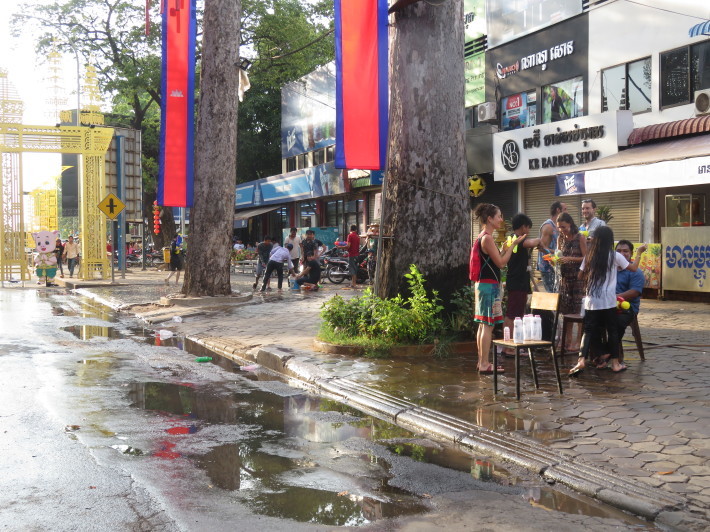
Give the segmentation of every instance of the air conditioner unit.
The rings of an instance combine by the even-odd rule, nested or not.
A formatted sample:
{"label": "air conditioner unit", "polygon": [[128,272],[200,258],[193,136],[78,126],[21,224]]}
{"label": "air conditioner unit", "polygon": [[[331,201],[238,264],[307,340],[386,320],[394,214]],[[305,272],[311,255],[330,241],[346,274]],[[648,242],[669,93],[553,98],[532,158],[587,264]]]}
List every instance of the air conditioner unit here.
{"label": "air conditioner unit", "polygon": [[484,102],[486,103],[479,104],[477,108],[478,118],[478,122],[491,122],[497,120],[497,104],[494,102]]}
{"label": "air conditioner unit", "polygon": [[710,114],[710,89],[696,90],[694,94],[695,115],[697,116],[706,115]]}

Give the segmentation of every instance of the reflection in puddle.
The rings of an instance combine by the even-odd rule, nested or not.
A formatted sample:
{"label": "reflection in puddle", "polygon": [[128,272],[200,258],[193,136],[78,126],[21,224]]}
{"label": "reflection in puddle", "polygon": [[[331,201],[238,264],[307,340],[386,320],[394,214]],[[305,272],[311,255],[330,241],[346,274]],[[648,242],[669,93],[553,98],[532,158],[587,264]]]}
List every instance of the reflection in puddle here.
{"label": "reflection in puddle", "polygon": [[[412,438],[412,434],[379,420],[331,410],[317,398],[304,395],[282,397],[259,389],[244,393],[220,394],[188,385],[156,382],[133,383],[128,390],[133,406],[163,414],[166,427],[163,431],[173,437],[157,441],[152,457],[170,460],[183,456],[178,438],[188,437],[208,425],[226,424],[244,427],[244,431],[236,438],[239,442],[220,445],[199,456],[189,456],[208,476],[213,485],[227,491],[239,492],[254,511],[266,515],[331,526],[363,524],[377,519],[422,513],[428,510],[418,497],[388,485],[386,479],[391,476],[386,469],[381,469],[382,485],[377,484],[374,494],[356,478],[349,478],[350,492],[322,489],[324,485],[342,485],[342,475],[319,463],[319,458],[310,456],[310,449],[317,455],[322,443],[331,444],[355,438],[370,439],[374,432]],[[370,465],[371,458],[365,454],[356,458]],[[367,496],[355,491],[368,492]]]}
{"label": "reflection in puddle", "polygon": [[88,325],[76,325],[74,326],[62,327],[59,329],[67,331],[73,334],[78,338],[82,340],[89,340],[96,337],[112,339],[122,338],[122,336],[115,328],[102,326]]}
{"label": "reflection in puddle", "polygon": [[507,485],[515,484],[518,479],[511,476],[507,470],[485,459],[476,458],[455,448],[445,447],[436,447],[430,444],[426,446],[420,444],[407,442],[399,442],[388,444],[387,448],[392,452],[402,456],[406,456],[420,462],[430,463],[443,467],[469,473],[477,480],[486,481],[491,481]]}
{"label": "reflection in puddle", "polygon": [[112,448],[122,453],[122,454],[136,456],[140,456],[144,454],[140,449],[135,448],[128,445],[112,445],[111,448]]}
{"label": "reflection in puddle", "polygon": [[610,506],[602,504],[581,494],[568,494],[549,488],[532,487],[527,489],[524,498],[529,501],[531,505],[544,508],[550,510],[579,515],[585,515],[595,517],[616,519],[622,521],[628,530],[658,530],[653,524],[637,518]]}

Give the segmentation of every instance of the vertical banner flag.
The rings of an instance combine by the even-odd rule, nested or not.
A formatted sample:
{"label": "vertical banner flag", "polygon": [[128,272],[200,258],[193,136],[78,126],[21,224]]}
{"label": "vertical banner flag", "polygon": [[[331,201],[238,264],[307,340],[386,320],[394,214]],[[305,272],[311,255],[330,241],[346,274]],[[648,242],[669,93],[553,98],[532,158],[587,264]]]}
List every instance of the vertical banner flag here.
{"label": "vertical banner flag", "polygon": [[193,206],[194,112],[195,51],[196,43],[196,15],[195,0],[164,0],[164,8],[162,14],[162,75],[161,86],[162,92],[158,192],[158,203],[162,206],[185,207]]}
{"label": "vertical banner flag", "polygon": [[388,124],[388,0],[335,0],[336,98],[336,139],[335,168],[366,169],[377,170],[384,169],[386,156]]}

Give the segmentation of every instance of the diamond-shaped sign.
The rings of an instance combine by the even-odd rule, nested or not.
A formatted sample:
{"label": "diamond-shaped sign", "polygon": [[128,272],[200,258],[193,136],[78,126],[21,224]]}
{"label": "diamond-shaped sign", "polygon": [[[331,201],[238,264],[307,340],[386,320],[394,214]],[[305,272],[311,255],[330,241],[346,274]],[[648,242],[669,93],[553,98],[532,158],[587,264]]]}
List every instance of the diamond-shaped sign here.
{"label": "diamond-shaped sign", "polygon": [[125,209],[125,205],[114,193],[110,193],[98,204],[98,208],[108,217],[112,220],[116,219],[119,214]]}

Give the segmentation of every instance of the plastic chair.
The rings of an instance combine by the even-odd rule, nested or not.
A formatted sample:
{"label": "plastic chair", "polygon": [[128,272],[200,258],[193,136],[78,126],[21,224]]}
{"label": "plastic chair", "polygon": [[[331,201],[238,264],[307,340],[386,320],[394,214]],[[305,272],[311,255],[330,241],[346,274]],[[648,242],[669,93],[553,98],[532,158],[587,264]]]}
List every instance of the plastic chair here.
{"label": "plastic chair", "polygon": [[516,390],[516,399],[520,400],[520,351],[524,349],[528,352],[535,388],[539,390],[539,385],[536,364],[532,352],[533,349],[550,349],[551,357],[554,367],[559,393],[563,394],[559,367],[555,350],[554,333],[557,327],[559,299],[559,294],[555,293],[539,292],[533,292],[532,296],[531,307],[532,310],[545,310],[554,312],[553,331],[553,341],[539,340],[531,340],[520,343],[516,343],[511,339],[510,341],[500,340],[493,340],[492,344],[493,354],[493,368],[494,394],[498,393],[497,379],[498,375],[497,368],[497,351],[496,346],[511,348],[515,350],[515,368]]}

